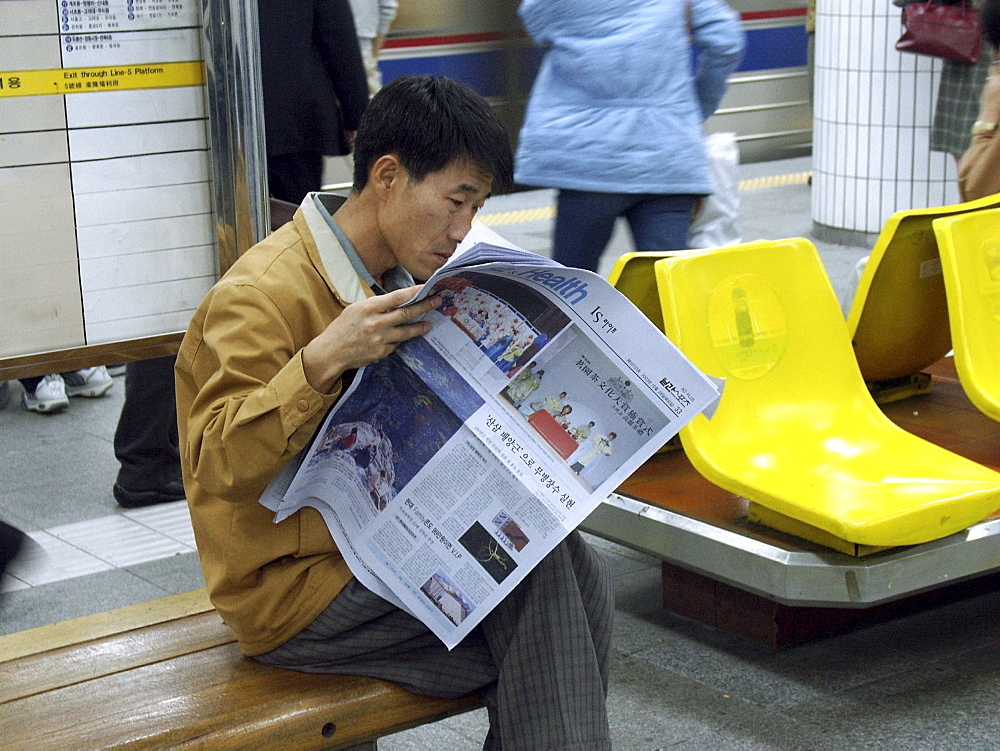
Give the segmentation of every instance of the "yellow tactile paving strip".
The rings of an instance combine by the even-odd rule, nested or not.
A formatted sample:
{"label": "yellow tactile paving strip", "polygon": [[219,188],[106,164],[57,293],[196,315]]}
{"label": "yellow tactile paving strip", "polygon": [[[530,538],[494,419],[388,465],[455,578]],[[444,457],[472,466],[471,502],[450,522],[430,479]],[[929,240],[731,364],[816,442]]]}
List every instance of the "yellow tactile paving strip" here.
{"label": "yellow tactile paving strip", "polygon": [[781,175],[776,175],[740,180],[739,187],[739,191],[747,191],[793,185],[799,185],[808,183],[813,173],[809,171],[794,173],[789,173]]}
{"label": "yellow tactile paving strip", "polygon": [[[554,219],[556,212],[555,206],[541,207],[480,215],[477,220],[490,227],[542,220]],[[738,187],[741,192],[770,188],[805,184],[809,182],[812,172],[802,172],[760,177],[741,180]]]}
{"label": "yellow tactile paving strip", "polygon": [[556,206],[541,207],[503,212],[492,214],[479,215],[477,219],[487,226],[498,226],[554,218],[556,214]]}

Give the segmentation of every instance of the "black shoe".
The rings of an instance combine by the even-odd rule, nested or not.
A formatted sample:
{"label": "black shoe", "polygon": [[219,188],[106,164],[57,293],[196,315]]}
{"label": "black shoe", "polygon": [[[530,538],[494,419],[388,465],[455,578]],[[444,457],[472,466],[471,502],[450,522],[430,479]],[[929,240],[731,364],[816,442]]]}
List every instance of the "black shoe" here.
{"label": "black shoe", "polygon": [[135,490],[127,489],[116,482],[113,487],[113,494],[119,505],[125,508],[137,508],[175,501],[184,500],[186,496],[181,481],[174,480],[166,483],[159,489]]}

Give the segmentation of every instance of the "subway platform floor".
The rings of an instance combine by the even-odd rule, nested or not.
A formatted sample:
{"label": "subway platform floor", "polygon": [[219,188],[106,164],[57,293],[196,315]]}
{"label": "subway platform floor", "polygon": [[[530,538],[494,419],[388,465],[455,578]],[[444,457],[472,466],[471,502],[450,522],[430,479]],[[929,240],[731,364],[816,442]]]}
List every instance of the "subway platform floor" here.
{"label": "subway platform floor", "polygon": [[[867,746],[889,749],[984,749],[997,747],[1000,723],[995,701],[1000,689],[1000,592],[993,592],[799,646],[774,651],[660,609],[660,560],[613,543],[589,537],[613,562],[618,590],[610,703],[612,733],[615,749],[849,749]],[[118,376],[111,391],[101,399],[74,399],[65,414],[39,415],[20,409],[20,385],[10,384],[12,403],[0,412],[0,517],[30,533],[32,548],[0,581],[0,635],[203,587],[186,505],[182,502],[131,511],[118,508],[110,492],[118,468],[111,445],[125,386]],[[741,166],[741,229],[744,240],[807,237],[816,244],[836,292],[842,294],[858,259],[869,252],[868,246],[823,244],[814,238],[810,215],[809,158]],[[480,216],[494,230],[525,249],[547,254],[555,193],[541,190],[490,199]],[[479,748],[487,728],[484,710],[390,736],[379,743],[381,751]],[[618,228],[599,270],[606,275],[617,255],[631,249],[627,229]]]}

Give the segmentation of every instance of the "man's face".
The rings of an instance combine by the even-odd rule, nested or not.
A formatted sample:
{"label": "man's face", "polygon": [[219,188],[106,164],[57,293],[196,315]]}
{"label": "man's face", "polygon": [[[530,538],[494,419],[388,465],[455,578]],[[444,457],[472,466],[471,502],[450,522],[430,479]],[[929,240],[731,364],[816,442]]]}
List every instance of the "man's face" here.
{"label": "man's face", "polygon": [[416,279],[425,280],[447,261],[470,229],[472,221],[491,190],[492,176],[472,162],[456,161],[444,169],[430,174],[418,182],[413,181],[400,164],[401,178],[390,189],[379,219],[381,233],[397,263],[402,266]]}

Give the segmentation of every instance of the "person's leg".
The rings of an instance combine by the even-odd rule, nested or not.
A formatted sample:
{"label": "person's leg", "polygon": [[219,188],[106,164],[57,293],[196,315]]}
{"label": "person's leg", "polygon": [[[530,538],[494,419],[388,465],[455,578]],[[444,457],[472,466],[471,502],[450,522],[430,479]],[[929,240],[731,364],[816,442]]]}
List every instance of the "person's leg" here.
{"label": "person's leg", "polygon": [[490,731],[484,750],[609,749],[606,706],[613,606],[613,585],[609,563],[575,532],[553,550],[475,630],[450,652],[423,624],[367,590],[354,578],[314,623],[280,647],[256,658],[266,664],[300,671],[362,675],[394,681],[416,693],[455,698],[475,690],[482,690],[490,713]]}
{"label": "person's leg", "polygon": [[499,670],[495,704],[490,707],[492,741],[498,749],[610,749],[606,699],[609,682],[611,636],[614,610],[613,579],[609,562],[574,531],[534,568],[530,574],[484,620],[481,627]]}
{"label": "person's leg", "polygon": [[628,209],[625,214],[630,226],[637,251],[655,251],[688,249],[688,235],[697,201],[697,196],[680,194],[682,195],[649,195]]}
{"label": "person's leg", "polygon": [[447,698],[454,698],[491,686],[498,676],[483,636],[475,630],[451,651],[420,621],[368,590],[353,577],[322,614],[304,630],[276,649],[254,658],[265,664],[305,672],[360,675],[393,681],[416,693]]}
{"label": "person's leg", "polygon": [[114,448],[120,467],[113,490],[116,499],[120,505],[131,508],[184,499],[184,494],[180,470],[173,370],[175,356],[168,356],[126,363],[125,397],[114,438]]}
{"label": "person's leg", "polygon": [[561,189],[558,194],[557,209],[553,235],[553,259],[567,266],[596,271],[602,254],[611,236],[616,218],[623,213],[634,200],[633,195],[589,192]]}
{"label": "person's leg", "polygon": [[267,157],[269,194],[274,198],[295,204],[300,204],[307,193],[318,190],[322,187],[323,155],[317,152],[299,152],[297,153]]}
{"label": "person's leg", "polygon": [[373,47],[374,39],[365,37],[359,37],[359,42],[369,93],[372,97],[379,91],[382,85],[382,79]]}
{"label": "person's leg", "polygon": [[33,392],[39,383],[43,380],[43,376],[37,376],[35,377],[31,377],[19,379],[19,380],[25,392]]}

